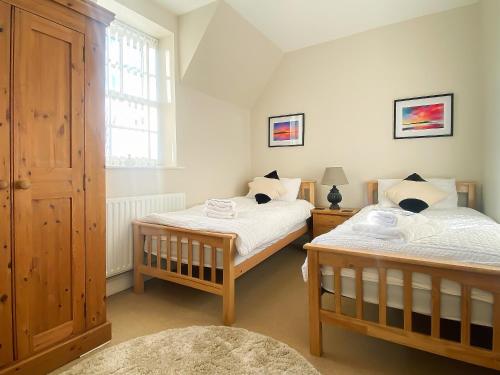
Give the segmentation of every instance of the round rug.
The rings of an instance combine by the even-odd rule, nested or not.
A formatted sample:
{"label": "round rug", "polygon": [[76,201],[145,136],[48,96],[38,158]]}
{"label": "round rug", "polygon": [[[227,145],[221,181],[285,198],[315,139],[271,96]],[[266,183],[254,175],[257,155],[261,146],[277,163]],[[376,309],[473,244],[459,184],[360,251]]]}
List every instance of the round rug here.
{"label": "round rug", "polygon": [[109,375],[190,374],[299,374],[304,375],[320,373],[296,351],[285,344],[266,336],[238,328],[213,326],[203,327],[194,326],[186,328],[165,330],[159,333],[130,340],[96,353],[62,373],[66,375]]}

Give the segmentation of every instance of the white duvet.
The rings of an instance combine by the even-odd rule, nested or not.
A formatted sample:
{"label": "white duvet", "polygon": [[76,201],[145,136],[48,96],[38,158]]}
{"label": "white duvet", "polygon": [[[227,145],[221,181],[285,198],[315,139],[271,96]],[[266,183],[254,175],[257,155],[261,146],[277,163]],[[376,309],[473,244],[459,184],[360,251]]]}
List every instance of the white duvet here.
{"label": "white duvet", "polygon": [[260,205],[252,198],[240,197],[231,198],[236,204],[237,218],[231,219],[220,219],[207,217],[203,211],[204,205],[195,206],[186,210],[174,212],[152,214],[140,220],[144,222],[177,227],[188,229],[224,233],[233,233],[237,235],[235,242],[236,248],[239,254],[244,256],[263,245],[269,243],[287,233],[301,223],[305,223],[311,215],[312,204],[304,200],[297,200],[293,202],[275,201]]}
{"label": "white duvet", "polygon": [[352,230],[353,224],[365,222],[369,212],[379,206],[373,205],[364,208],[358,214],[335,229],[314,239],[313,243],[354,249],[378,251],[401,254],[415,257],[494,266],[500,266],[500,224],[481,213],[470,208],[460,207],[452,209],[424,210],[421,214],[442,224],[443,230],[436,235],[405,243],[381,240],[361,235]]}

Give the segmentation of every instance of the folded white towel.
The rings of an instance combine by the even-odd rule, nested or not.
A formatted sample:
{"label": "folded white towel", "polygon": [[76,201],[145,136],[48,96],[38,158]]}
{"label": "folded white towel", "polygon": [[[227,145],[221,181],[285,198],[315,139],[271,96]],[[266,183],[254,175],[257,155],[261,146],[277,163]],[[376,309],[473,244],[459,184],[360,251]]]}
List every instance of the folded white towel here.
{"label": "folded white towel", "polygon": [[375,224],[368,222],[357,223],[353,225],[353,230],[368,237],[397,242],[411,242],[420,239],[436,235],[442,232],[443,226],[438,222],[431,220],[420,214],[414,214],[416,215],[398,217],[398,222],[397,226],[390,226]]}
{"label": "folded white towel", "polygon": [[397,226],[398,221],[398,217],[395,213],[379,210],[375,210],[368,213],[367,218],[368,223],[376,225],[379,225],[389,227],[393,227]]}
{"label": "folded white towel", "polygon": [[206,215],[208,217],[220,219],[233,219],[237,217],[237,211],[234,210],[225,212],[215,210],[205,207],[204,212]]}
{"label": "folded white towel", "polygon": [[205,202],[205,207],[209,209],[223,212],[234,211],[236,207],[236,203],[234,201],[227,199],[210,199]]}

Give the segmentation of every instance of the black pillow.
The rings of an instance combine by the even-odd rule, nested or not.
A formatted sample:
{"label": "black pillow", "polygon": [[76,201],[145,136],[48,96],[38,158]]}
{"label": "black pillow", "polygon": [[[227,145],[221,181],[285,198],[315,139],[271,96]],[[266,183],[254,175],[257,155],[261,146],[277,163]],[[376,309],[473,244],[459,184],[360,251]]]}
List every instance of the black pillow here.
{"label": "black pillow", "polygon": [[273,171],[265,175],[264,177],[268,178],[277,179],[279,180],[279,178],[278,174],[276,170]]}
{"label": "black pillow", "polygon": [[424,179],[419,175],[417,173],[413,173],[404,179],[404,180],[409,181],[426,182],[428,182]]}
{"label": "black pillow", "polygon": [[256,195],[255,193],[255,198],[258,204],[263,204],[267,203],[272,200],[271,199],[268,195],[261,193],[257,193]]}

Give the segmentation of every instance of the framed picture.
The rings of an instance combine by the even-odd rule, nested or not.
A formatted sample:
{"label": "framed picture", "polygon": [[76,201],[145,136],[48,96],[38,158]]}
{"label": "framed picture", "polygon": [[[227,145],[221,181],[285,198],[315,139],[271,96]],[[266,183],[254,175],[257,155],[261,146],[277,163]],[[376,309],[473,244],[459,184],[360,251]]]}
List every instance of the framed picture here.
{"label": "framed picture", "polygon": [[304,113],[296,113],[298,114],[293,114],[269,117],[268,132],[268,147],[304,146],[304,133],[305,117]]}
{"label": "framed picture", "polygon": [[394,139],[436,137],[453,136],[453,94],[445,94],[404,99],[394,100]]}

